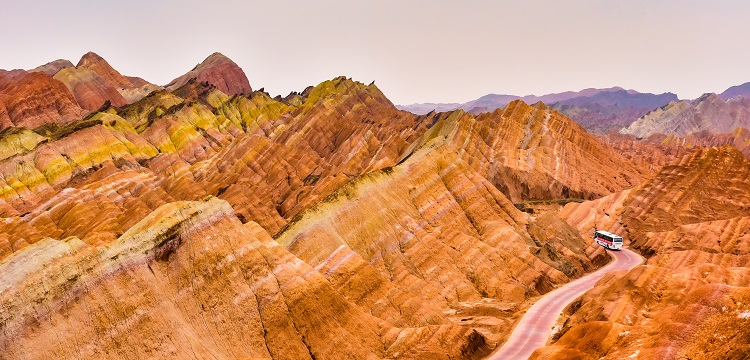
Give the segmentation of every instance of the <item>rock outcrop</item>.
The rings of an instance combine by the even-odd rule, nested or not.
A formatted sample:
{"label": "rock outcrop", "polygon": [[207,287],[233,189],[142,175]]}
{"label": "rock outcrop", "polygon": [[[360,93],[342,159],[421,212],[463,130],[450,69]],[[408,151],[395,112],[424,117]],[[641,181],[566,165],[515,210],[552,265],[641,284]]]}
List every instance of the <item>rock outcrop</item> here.
{"label": "rock outcrop", "polygon": [[93,52],[89,52],[83,55],[76,66],[78,68],[85,68],[94,72],[111,85],[120,88],[130,88],[142,85],[141,83],[134,84],[131,80],[122,75],[110,65],[107,61],[97,54]]}
{"label": "rock outcrop", "polygon": [[750,129],[739,127],[728,133],[713,133],[709,131],[704,131],[693,133],[681,138],[674,135],[665,137],[660,143],[666,146],[675,147],[685,147],[691,149],[723,146],[730,145],[736,148],[750,158]]}
{"label": "rock outcrop", "polygon": [[76,67],[79,69],[87,69],[95,73],[109,85],[117,90],[127,103],[131,103],[141,99],[150,93],[161,89],[161,87],[149,83],[141,78],[124,76],[112,67],[107,61],[97,54],[89,52],[83,55]]}
{"label": "rock outcrop", "polygon": [[56,60],[27,72],[22,70],[0,71],[0,130],[13,126],[20,127],[33,128],[48,124],[66,125],[81,118],[89,112],[98,109],[106,102],[119,107],[138,100],[150,93],[161,88],[138,78],[123,76],[109,65],[104,59],[93,53],[86,53],[75,68],[69,60]]}
{"label": "rock outcrop", "polygon": [[0,74],[0,129],[4,129],[12,126],[32,128],[49,123],[67,124],[84,116],[85,112],[78,104],[73,96],[64,84],[54,79],[46,73],[17,71],[11,74]]}
{"label": "rock outcrop", "polygon": [[[174,93],[156,92],[140,101],[117,110],[109,110],[63,127],[47,127],[37,133],[52,140],[0,164],[4,177],[3,208],[6,214],[23,214],[54,198],[59,190],[82,182],[100,171],[104,177],[112,171],[133,170],[155,174],[159,187],[176,199],[188,200],[211,193],[226,199],[244,219],[257,222],[274,235],[300,212],[316,203],[358,175],[397,164],[446,128],[456,130],[446,134],[450,146],[476,171],[498,188],[513,202],[538,199],[591,198],[628,188],[640,181],[638,171],[576,124],[542,105],[532,107],[519,102],[505,110],[477,118],[462,112],[418,117],[396,110],[374,85],[367,86],[342,78],[323,83],[307,92],[299,107],[272,100],[265,93],[255,93],[250,97],[230,97],[204,83],[191,82]],[[57,220],[46,223],[59,229],[49,233],[74,235],[86,241],[86,233],[58,228],[63,222]],[[594,173],[608,172],[613,176],[580,176],[584,170]],[[104,222],[124,232],[115,217]],[[81,231],[92,231],[97,227],[80,227]]]}
{"label": "rock outcrop", "polygon": [[118,92],[116,88],[102,78],[97,73],[85,68],[66,68],[57,72],[54,76],[55,79],[63,83],[71,92],[80,106],[85,109],[91,111],[99,109],[104,103],[108,101],[113,105],[119,107],[128,103],[126,99]]}
{"label": "rock outcrop", "polygon": [[248,94],[253,91],[243,70],[230,59],[218,52],[211,55],[187,73],[175,79],[164,87],[168,90],[172,91],[184,85],[191,79],[195,79],[199,82],[207,82],[212,85],[216,86],[219,90],[228,95],[244,94]]}
{"label": "rock outcrop", "polygon": [[482,173],[499,189],[515,203],[527,200],[540,200],[574,198],[591,199],[634,186],[641,182],[641,173],[625,159],[616,153],[602,141],[587,133],[582,127],[558,112],[540,103],[530,106],[520,101],[514,101],[502,110],[479,115],[473,120],[466,114],[456,119],[456,125],[461,129],[455,143],[456,151],[461,151],[469,162],[480,168]]}

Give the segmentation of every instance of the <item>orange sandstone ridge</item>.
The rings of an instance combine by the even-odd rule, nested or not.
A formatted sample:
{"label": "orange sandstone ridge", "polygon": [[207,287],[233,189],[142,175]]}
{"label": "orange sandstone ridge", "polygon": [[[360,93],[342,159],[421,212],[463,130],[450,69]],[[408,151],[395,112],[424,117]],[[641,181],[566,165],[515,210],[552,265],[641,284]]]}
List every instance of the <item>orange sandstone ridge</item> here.
{"label": "orange sandstone ridge", "polygon": [[5,129],[11,127],[37,127],[52,122],[66,124],[81,118],[84,112],[74,98],[65,85],[45,73],[33,72],[27,73],[22,71],[18,75],[14,76],[0,74],[0,129]]}

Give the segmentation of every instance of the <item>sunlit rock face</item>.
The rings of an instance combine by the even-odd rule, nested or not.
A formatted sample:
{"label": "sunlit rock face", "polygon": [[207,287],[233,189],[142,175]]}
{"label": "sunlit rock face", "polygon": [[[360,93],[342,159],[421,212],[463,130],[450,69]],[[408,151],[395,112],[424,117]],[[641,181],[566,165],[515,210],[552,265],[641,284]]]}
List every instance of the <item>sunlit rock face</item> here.
{"label": "sunlit rock face", "polygon": [[730,145],[741,151],[745,156],[750,157],[750,130],[747,128],[739,127],[727,133],[715,133],[708,131],[703,131],[691,134],[682,138],[674,136],[669,136],[662,141],[665,145],[675,146],[679,145],[696,148],[705,147],[713,147]]}
{"label": "sunlit rock face", "polygon": [[746,180],[750,174],[750,160],[734,147],[727,146],[700,150],[664,167],[651,179],[634,189],[589,202],[568,205],[559,216],[586,234],[594,228],[607,229],[624,235],[632,247],[648,257],[646,264],[626,273],[606,278],[569,310],[570,316],[563,335],[558,342],[537,352],[538,358],[601,357],[616,359],[633,356],[650,359],[705,358],[744,358],[750,355],[750,348],[747,343],[748,307],[750,276],[750,183]]}

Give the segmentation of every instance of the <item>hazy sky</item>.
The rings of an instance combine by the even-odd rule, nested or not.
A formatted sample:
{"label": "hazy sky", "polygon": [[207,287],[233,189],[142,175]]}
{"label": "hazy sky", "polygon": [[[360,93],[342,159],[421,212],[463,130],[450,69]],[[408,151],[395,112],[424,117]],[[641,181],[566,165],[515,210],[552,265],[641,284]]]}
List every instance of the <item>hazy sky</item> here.
{"label": "hazy sky", "polygon": [[394,103],[433,102],[464,102],[488,93],[527,95],[616,85],[645,92],[675,92],[682,98],[694,98],[705,92],[721,92],[730,86],[750,81],[750,1],[627,0],[623,1],[389,1],[228,1],[139,1],[0,1],[3,14],[0,24],[0,68],[31,68],[61,57],[75,62],[88,50],[98,53],[123,74],[139,76],[161,85],[184,73],[214,51],[224,52],[244,69],[254,89],[263,87],[273,95],[302,89],[341,74],[365,83],[374,81]]}

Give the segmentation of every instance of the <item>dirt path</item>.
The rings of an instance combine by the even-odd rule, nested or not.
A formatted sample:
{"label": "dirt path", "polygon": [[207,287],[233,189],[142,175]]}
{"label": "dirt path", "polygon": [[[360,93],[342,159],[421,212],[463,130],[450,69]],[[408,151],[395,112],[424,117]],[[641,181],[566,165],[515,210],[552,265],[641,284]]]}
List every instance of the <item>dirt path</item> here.
{"label": "dirt path", "polygon": [[627,249],[623,249],[619,251],[608,251],[614,257],[614,261],[602,268],[555,290],[545,295],[529,308],[504,345],[490,356],[488,360],[527,359],[538,348],[546,344],[552,327],[566,306],[594,286],[596,282],[609,272],[620,270],[628,270],[640,264],[644,260],[641,256]]}

